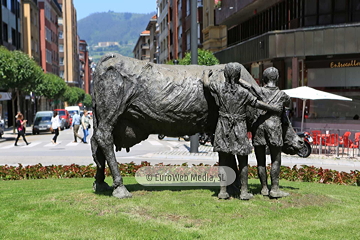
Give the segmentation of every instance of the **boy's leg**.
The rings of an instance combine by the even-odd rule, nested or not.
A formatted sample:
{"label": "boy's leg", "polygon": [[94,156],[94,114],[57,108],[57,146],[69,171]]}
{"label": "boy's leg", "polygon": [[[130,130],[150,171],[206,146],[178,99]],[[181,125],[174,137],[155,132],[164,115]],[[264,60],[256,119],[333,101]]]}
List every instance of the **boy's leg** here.
{"label": "boy's leg", "polygon": [[266,161],[266,146],[255,146],[254,148],[257,161],[257,165],[258,176],[260,180],[262,188],[261,193],[263,196],[267,196],[269,195],[269,191],[267,181]]}
{"label": "boy's leg", "polygon": [[247,155],[243,156],[237,155],[237,156],[239,163],[240,178],[241,186],[241,190],[240,199],[243,200],[248,200],[252,198],[253,198],[253,194],[249,193],[248,190],[248,157]]}
{"label": "boy's leg", "polygon": [[276,198],[285,197],[289,195],[290,194],[279,190],[280,166],[281,168],[281,147],[273,146],[269,146],[270,150],[271,158],[271,163],[272,161],[271,168],[270,176],[271,178],[271,187],[270,194],[269,192],[270,197]]}

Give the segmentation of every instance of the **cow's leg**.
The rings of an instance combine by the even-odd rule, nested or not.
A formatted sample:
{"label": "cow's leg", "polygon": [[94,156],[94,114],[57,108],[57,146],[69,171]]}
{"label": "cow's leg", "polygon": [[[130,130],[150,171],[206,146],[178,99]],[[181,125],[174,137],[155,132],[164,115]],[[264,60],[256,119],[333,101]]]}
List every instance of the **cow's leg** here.
{"label": "cow's leg", "polygon": [[[113,189],[104,181],[105,179],[105,166],[106,168],[105,161],[105,157],[98,145],[98,144],[95,137],[91,137],[91,142],[92,152],[93,158],[97,166],[97,169],[95,177],[95,181],[93,185],[93,188],[95,192],[101,192],[111,190]],[[95,132],[94,135],[95,136]]]}
{"label": "cow's leg", "polygon": [[[113,196],[121,199],[124,198],[128,198],[132,197],[131,193],[127,190],[123,183],[123,180],[120,173],[116,159],[114,149],[112,131],[112,127],[107,123],[101,122],[98,127],[96,133],[93,137],[97,143],[100,148],[98,151],[100,150],[105,158],[112,174],[113,178],[113,187],[114,189],[112,194]],[[99,183],[101,183],[103,177],[104,177],[100,171],[97,171],[97,176],[99,179]],[[100,166],[103,163],[99,162]],[[98,155],[95,156],[98,157]]]}

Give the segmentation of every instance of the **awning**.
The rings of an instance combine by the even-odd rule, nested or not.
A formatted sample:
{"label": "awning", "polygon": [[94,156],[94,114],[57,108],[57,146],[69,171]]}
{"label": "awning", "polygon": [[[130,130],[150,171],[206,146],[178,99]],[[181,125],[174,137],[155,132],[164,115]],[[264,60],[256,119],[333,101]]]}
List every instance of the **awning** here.
{"label": "awning", "polygon": [[11,92],[0,92],[0,101],[12,100],[10,99],[12,99],[11,94]]}

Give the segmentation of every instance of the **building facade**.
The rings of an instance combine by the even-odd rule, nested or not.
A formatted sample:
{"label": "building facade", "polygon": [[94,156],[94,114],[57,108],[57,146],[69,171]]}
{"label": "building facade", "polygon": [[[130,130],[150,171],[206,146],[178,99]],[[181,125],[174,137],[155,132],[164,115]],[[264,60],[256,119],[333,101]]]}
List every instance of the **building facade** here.
{"label": "building facade", "polygon": [[141,33],[135,46],[133,50],[134,58],[147,61],[150,61],[150,31],[146,30]]}
{"label": "building facade", "polygon": [[1,9],[1,16],[2,20],[1,25],[1,32],[2,34],[0,43],[10,50],[19,50],[22,48],[21,25],[21,17],[20,0],[14,0],[12,1],[4,0],[0,2],[2,6]]}
{"label": "building facade", "polygon": [[[280,78],[279,85],[281,89],[287,89],[305,85],[347,97],[352,98],[352,102],[331,101],[327,100],[307,101],[305,108],[306,117],[305,128],[320,128],[357,129],[357,123],[353,118],[355,114],[359,115],[360,101],[360,53],[360,0],[248,0],[240,1],[222,0],[220,8],[215,9],[216,20],[215,25],[219,26],[225,25],[227,29],[227,44],[226,49],[216,52],[215,56],[223,63],[236,61],[243,64],[257,81],[260,82],[263,70],[272,65],[280,70]],[[301,117],[302,109],[301,100],[294,100],[291,107],[298,119]],[[299,121],[294,121],[295,127],[300,126]]]}
{"label": "building facade", "polygon": [[40,64],[43,69],[45,73],[51,73],[59,76],[59,40],[58,42],[59,28],[58,19],[62,14],[61,7],[56,0],[38,0],[39,11],[40,43]]}
{"label": "building facade", "polygon": [[31,58],[40,65],[40,36],[39,19],[39,15],[38,0],[22,0],[22,15],[21,13],[22,20],[22,27],[23,47],[23,51]]}
{"label": "building facade", "polygon": [[216,7],[213,0],[203,0],[203,28],[202,32],[203,40],[203,49],[215,52],[225,49],[227,45],[227,30],[226,25],[216,25],[215,20],[216,22]]}
{"label": "building facade", "polygon": [[[190,6],[191,0],[157,0],[158,12],[159,38],[159,63],[165,63],[172,60],[184,57],[186,53],[191,50],[190,43],[191,21],[191,10],[190,12],[191,4]],[[202,49],[203,35],[201,34],[203,26],[202,22],[203,14],[202,15],[203,8],[203,0],[197,0],[197,25],[198,47]]]}
{"label": "building facade", "polygon": [[90,67],[91,63],[89,59],[89,54],[87,42],[84,40],[80,40],[79,44],[79,48],[80,56],[79,54],[80,66],[80,79],[82,83],[81,85],[82,85],[85,92],[85,93],[90,94],[91,92],[91,77],[92,77],[91,73],[91,69]]}
{"label": "building facade", "polygon": [[77,30],[77,21],[76,10],[73,3],[73,0],[57,0],[62,8],[62,15],[59,19],[60,32],[59,37],[60,61],[60,72],[59,76],[63,78],[69,86],[73,86],[80,87],[80,72],[79,49],[79,44]]}

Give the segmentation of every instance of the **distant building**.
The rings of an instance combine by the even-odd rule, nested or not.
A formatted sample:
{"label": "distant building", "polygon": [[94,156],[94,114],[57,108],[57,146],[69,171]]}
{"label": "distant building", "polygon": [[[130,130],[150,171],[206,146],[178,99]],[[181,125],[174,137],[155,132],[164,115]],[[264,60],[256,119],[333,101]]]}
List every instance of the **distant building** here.
{"label": "distant building", "polygon": [[59,32],[58,17],[62,15],[61,7],[56,0],[38,0],[39,11],[40,41],[40,64],[43,69],[45,73],[52,73],[59,76],[59,49],[58,38]]}
{"label": "distant building", "polygon": [[80,66],[80,78],[82,82],[83,89],[85,90],[85,93],[90,94],[91,90],[90,86],[91,82],[91,66],[90,68],[91,62],[89,58],[88,46],[86,41],[84,40],[80,40],[79,44],[79,48],[80,56],[79,54]]}
{"label": "distant building", "polygon": [[203,49],[215,52],[225,49],[227,46],[227,29],[226,25],[217,25],[215,21],[216,21],[216,14],[214,0],[203,0],[203,28],[202,32],[203,36]]}
{"label": "distant building", "polygon": [[1,40],[0,44],[3,45],[10,50],[17,50],[21,49],[22,45],[21,31],[21,23],[20,4],[20,0],[4,1],[0,1],[2,6],[0,11],[1,11],[2,22],[1,27]]}
{"label": "distant building", "polygon": [[23,49],[24,53],[28,54],[30,58],[33,58],[35,62],[37,62],[40,66],[40,28],[39,15],[38,0],[22,0],[22,29],[23,45]]}
{"label": "distant building", "polygon": [[142,60],[150,61],[150,31],[146,30],[141,33],[139,38],[136,44],[135,45],[133,52],[134,56],[134,58]]}
{"label": "distant building", "polygon": [[97,46],[94,47],[105,47],[113,46],[117,46],[121,45],[117,42],[98,42]]}
{"label": "distant building", "polygon": [[66,82],[70,86],[74,86],[81,87],[80,84],[79,49],[78,44],[77,23],[77,19],[76,10],[73,3],[73,0],[58,0],[58,1],[62,8],[62,16],[59,20],[60,32],[59,41],[60,57],[60,61],[62,64],[60,67],[60,75]]}
{"label": "distant building", "polygon": [[[166,63],[167,61],[185,57],[183,56],[191,50],[190,44],[191,40],[190,36],[191,28],[191,0],[157,0],[158,12],[159,38],[158,42],[159,46],[159,63]],[[198,48],[202,48],[202,41],[203,37],[201,33],[203,27],[202,23],[203,11],[203,0],[197,0],[197,21],[198,43]]]}
{"label": "distant building", "polygon": [[150,50],[149,55],[149,61],[151,62],[158,63],[158,32],[157,15],[154,15],[150,20],[147,26],[146,30],[149,31],[150,31],[149,42],[149,46]]}

